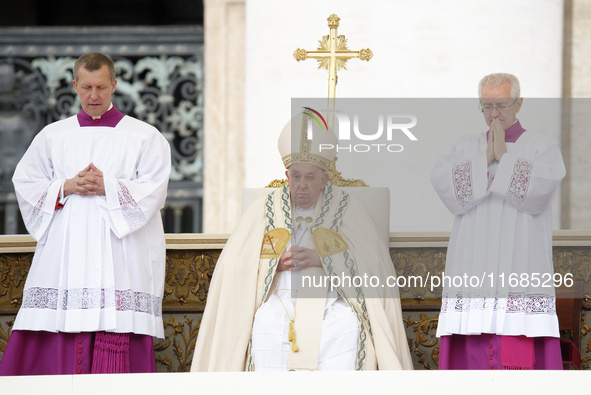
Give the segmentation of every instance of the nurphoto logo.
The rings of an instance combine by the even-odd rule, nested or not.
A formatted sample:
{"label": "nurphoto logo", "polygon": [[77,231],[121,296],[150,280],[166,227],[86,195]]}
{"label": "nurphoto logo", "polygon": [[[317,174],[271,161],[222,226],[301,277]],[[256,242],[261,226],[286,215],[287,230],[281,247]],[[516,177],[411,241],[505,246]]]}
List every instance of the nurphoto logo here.
{"label": "nurphoto logo", "polygon": [[312,122],[317,122],[322,131],[329,131],[328,123],[321,113],[334,116],[336,120],[336,134],[339,142],[336,146],[332,144],[319,144],[319,152],[326,150],[335,150],[339,152],[401,152],[405,149],[402,144],[391,142],[396,138],[404,136],[411,141],[419,141],[410,129],[416,126],[418,121],[416,116],[412,114],[378,114],[373,116],[373,124],[377,124],[377,130],[369,130],[369,126],[360,127],[362,118],[358,113],[348,114],[344,111],[333,109],[322,109],[318,111],[308,107],[303,107],[305,114],[309,115],[307,131],[307,139],[313,140]]}

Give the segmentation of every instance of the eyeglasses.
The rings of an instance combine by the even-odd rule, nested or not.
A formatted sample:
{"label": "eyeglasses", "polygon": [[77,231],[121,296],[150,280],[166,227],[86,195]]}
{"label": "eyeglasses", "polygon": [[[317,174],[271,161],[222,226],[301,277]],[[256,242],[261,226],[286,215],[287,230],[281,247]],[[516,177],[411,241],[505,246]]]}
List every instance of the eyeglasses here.
{"label": "eyeglasses", "polygon": [[511,105],[502,104],[494,106],[490,104],[487,104],[483,105],[479,103],[478,107],[482,113],[491,113],[495,108],[498,112],[502,112],[506,110],[515,104],[518,99],[516,98]]}

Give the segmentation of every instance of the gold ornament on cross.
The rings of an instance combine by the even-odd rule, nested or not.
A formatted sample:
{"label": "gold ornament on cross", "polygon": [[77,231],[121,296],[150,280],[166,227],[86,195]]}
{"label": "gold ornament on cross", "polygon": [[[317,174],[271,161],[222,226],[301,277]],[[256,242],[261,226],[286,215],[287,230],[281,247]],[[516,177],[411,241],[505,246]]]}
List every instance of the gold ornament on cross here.
{"label": "gold ornament on cross", "polygon": [[337,70],[346,69],[346,64],[349,59],[356,58],[363,60],[368,61],[373,57],[373,53],[369,48],[358,51],[352,51],[347,48],[347,40],[344,35],[337,36],[337,30],[340,19],[335,13],[327,18],[330,30],[330,34],[319,40],[319,48],[315,51],[308,51],[299,48],[295,50],[293,56],[298,61],[302,61],[308,58],[316,59],[319,63],[318,68],[327,69],[329,73],[328,88],[328,94],[329,102],[335,98],[337,79],[338,81]]}

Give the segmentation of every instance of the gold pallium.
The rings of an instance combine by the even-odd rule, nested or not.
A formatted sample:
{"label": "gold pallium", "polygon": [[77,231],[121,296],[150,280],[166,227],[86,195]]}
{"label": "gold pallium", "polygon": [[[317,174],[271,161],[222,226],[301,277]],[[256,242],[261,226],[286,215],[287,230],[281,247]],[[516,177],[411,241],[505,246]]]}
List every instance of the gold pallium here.
{"label": "gold pallium", "polygon": [[314,231],[313,236],[314,242],[316,246],[317,251],[320,257],[323,258],[349,249],[348,245],[337,232],[327,228],[318,228]]}
{"label": "gold pallium", "polygon": [[287,245],[290,239],[291,235],[287,229],[283,228],[277,228],[269,231],[264,235],[261,250],[260,259],[266,259],[279,258],[281,254]]}

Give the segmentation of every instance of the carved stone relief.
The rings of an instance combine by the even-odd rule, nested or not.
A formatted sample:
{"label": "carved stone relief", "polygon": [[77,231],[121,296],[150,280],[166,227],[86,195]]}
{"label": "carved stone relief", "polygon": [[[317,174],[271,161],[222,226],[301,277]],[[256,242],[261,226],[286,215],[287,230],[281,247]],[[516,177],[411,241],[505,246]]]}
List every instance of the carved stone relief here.
{"label": "carved stone relief", "polygon": [[[163,307],[165,334],[165,340],[156,339],[154,344],[158,371],[167,372],[180,372],[189,371],[202,313],[204,308],[211,279],[221,248],[209,249],[168,250]],[[435,336],[440,303],[437,294],[412,287],[401,289],[404,322],[408,343],[415,369],[438,369],[439,341]],[[32,253],[0,253],[0,359],[9,336],[21,300],[22,288],[32,260]],[[425,271],[438,274],[444,269],[445,247],[426,248],[391,248],[390,252],[398,274],[406,276],[425,275]],[[591,254],[589,247],[553,247],[556,272],[573,272],[576,278],[585,279]],[[582,369],[591,369],[591,315],[588,310],[591,306],[588,288],[584,290],[580,350]],[[564,337],[570,338],[568,333],[560,333]],[[585,280],[585,287],[590,283]]]}

